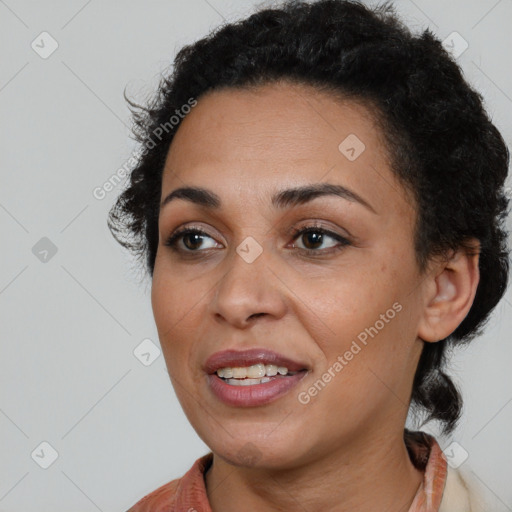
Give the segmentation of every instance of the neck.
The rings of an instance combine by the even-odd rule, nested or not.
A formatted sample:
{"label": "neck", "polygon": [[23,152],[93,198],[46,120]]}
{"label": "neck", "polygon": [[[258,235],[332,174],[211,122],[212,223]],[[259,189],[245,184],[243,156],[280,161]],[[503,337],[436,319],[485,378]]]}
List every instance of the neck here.
{"label": "neck", "polygon": [[255,512],[284,511],[294,511],[301,508],[310,512],[330,511],[343,512],[357,510],[361,512],[373,512],[377,510],[393,510],[407,512],[423,479],[423,472],[415,468],[410,459],[402,435],[386,436],[378,433],[370,437],[332,451],[326,455],[290,470],[282,470],[238,467],[230,464],[214,454],[212,465],[205,476],[208,498],[213,512],[238,512],[241,507]]}

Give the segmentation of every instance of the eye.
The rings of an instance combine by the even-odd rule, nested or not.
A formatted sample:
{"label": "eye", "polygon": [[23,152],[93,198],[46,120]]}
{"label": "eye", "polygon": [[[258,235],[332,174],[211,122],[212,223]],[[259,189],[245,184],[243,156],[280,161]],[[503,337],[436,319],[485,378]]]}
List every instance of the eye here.
{"label": "eye", "polygon": [[[206,237],[212,240],[214,239],[205,232],[197,228],[187,227],[173,233],[166,241],[164,245],[168,246],[175,251],[190,252],[197,252]],[[214,248],[215,243],[207,247],[202,247],[207,249]],[[179,241],[182,241],[185,248],[179,246]]]}
{"label": "eye", "polygon": [[[339,250],[350,244],[348,239],[338,234],[317,225],[312,225],[298,229],[294,227],[291,231],[292,239],[301,241],[304,247],[298,247],[299,250],[308,254],[317,256]],[[170,247],[173,251],[187,253],[200,252],[200,249],[215,249],[216,241],[204,231],[195,227],[185,227],[176,231],[165,241],[164,245]],[[204,244],[205,239],[210,239],[212,242],[206,246]]]}
{"label": "eye", "polygon": [[[350,245],[350,241],[338,234],[317,225],[313,225],[298,229],[296,228],[292,229],[294,240],[298,239],[305,246],[298,248],[309,254],[323,254],[342,249],[347,245]],[[324,245],[329,243],[329,239],[331,241],[329,245]]]}

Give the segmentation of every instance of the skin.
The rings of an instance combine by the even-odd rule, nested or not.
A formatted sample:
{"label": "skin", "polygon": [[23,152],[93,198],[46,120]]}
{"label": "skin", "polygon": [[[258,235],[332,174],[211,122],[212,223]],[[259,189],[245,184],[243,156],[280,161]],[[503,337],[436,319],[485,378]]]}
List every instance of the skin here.
{"label": "skin", "polygon": [[[160,209],[159,243],[152,283],[152,306],[164,356],[178,398],[193,428],[214,453],[213,464],[205,476],[208,496],[213,512],[240,510],[269,511],[279,510],[336,511],[408,510],[424,474],[413,467],[402,439],[414,375],[424,342],[434,342],[448,335],[459,325],[471,307],[478,282],[478,256],[470,257],[457,251],[444,261],[433,261],[426,274],[419,274],[413,247],[415,203],[393,175],[383,137],[368,108],[351,100],[342,100],[307,86],[281,82],[246,90],[220,90],[204,95],[181,124],[169,150],[162,181],[162,199],[179,186],[199,186],[215,192],[223,201],[220,210],[209,209],[178,198]],[[230,348],[243,349],[267,347],[308,365],[310,372],[291,392],[264,406],[239,408],[224,404],[210,391],[202,366],[210,354]],[[356,202],[334,196],[325,196],[295,207],[279,209],[270,206],[271,194],[286,188],[320,182],[343,185],[361,196],[376,212]],[[298,401],[298,394],[309,389],[349,349],[358,334],[374,324],[397,302],[403,307],[307,405]],[[328,235],[316,247],[306,234],[293,239],[288,229],[311,226],[315,222],[351,241],[337,252],[331,249],[340,243]],[[184,225],[198,227],[207,233],[194,252],[193,238],[179,240],[180,254],[164,244],[169,235]],[[365,150],[352,162],[337,147],[351,133],[365,143]],[[250,235],[264,250],[256,260],[248,264],[235,250]],[[308,247],[318,252],[317,257],[303,252]]]}

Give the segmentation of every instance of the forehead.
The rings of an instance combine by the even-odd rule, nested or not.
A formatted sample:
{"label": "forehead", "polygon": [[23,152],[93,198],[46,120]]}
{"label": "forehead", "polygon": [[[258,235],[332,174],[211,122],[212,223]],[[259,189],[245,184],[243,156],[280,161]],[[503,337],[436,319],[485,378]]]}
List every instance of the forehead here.
{"label": "forehead", "polygon": [[241,200],[282,189],[284,185],[293,186],[322,182],[336,183],[355,190],[379,210],[386,204],[407,210],[410,200],[390,169],[389,158],[383,135],[368,108],[361,103],[340,98],[312,87],[284,82],[269,84],[249,89],[224,89],[211,92],[200,98],[198,103],[181,123],[169,150],[163,176],[162,195],[184,184],[214,189],[219,195],[236,196]]}

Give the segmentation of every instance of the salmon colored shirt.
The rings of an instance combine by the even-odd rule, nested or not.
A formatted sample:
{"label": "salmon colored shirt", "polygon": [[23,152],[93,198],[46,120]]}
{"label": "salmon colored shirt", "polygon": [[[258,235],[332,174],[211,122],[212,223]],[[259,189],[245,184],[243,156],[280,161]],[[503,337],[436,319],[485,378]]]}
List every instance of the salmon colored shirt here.
{"label": "salmon colored shirt", "polygon": [[[210,452],[195,461],[191,469],[182,477],[171,481],[147,495],[134,505],[126,512],[212,512],[207,495],[204,476],[213,461],[213,453]],[[414,432],[406,430],[404,437],[410,458],[416,468],[424,471],[424,478],[413,500],[408,512],[438,512],[441,502],[447,475],[447,462],[443,455],[440,447],[434,437],[423,432]]]}

